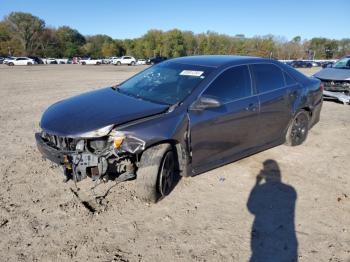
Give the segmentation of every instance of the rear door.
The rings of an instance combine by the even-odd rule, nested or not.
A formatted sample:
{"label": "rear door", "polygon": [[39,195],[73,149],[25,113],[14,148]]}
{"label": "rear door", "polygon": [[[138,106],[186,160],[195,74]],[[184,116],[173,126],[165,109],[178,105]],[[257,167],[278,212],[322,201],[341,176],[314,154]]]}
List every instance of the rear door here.
{"label": "rear door", "polygon": [[253,95],[251,78],[248,66],[244,65],[230,68],[219,75],[209,86],[202,95],[203,96],[215,98],[222,102],[222,106],[215,108],[208,108],[201,111],[189,111],[192,154],[192,164],[194,169],[197,170],[202,166],[215,162],[219,162],[231,156],[242,152],[250,148],[255,146],[256,140],[255,140],[258,127],[259,102],[257,96]]}
{"label": "rear door", "polygon": [[287,126],[291,118],[292,114],[288,97],[289,93],[288,88],[285,83],[283,72],[279,67],[273,64],[265,63],[267,64],[254,64],[250,66],[252,74],[254,79],[255,87],[259,96],[260,107],[259,128],[259,145],[265,145],[283,138]]}

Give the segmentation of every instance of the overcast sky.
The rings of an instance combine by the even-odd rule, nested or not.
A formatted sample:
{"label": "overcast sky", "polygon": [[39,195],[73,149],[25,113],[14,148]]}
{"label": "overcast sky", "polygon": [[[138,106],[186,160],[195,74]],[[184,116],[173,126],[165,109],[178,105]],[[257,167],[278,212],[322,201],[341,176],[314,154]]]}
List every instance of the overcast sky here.
{"label": "overcast sky", "polygon": [[143,0],[130,0],[126,1],[110,0],[35,0],[31,1],[25,0],[0,0],[0,17],[4,17],[13,11],[29,12],[45,20],[48,26],[56,27],[66,25],[76,29],[85,35],[105,34],[118,39],[141,37],[148,29],[158,29],[167,30],[175,28],[192,31],[196,33],[205,32],[209,30],[230,35],[243,34],[248,36],[272,34],[278,36],[284,36],[288,39],[300,35],[303,39],[321,36],[335,39],[350,38],[350,0],[333,0],[329,1],[313,0],[242,0],[238,1],[230,0]]}

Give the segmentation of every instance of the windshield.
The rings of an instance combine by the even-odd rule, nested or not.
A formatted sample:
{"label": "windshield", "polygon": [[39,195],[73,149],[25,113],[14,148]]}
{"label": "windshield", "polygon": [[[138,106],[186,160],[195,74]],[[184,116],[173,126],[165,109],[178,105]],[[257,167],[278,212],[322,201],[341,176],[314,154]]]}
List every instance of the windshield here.
{"label": "windshield", "polygon": [[335,63],[332,67],[335,68],[350,69],[350,57],[345,58],[339,60],[339,61]]}
{"label": "windshield", "polygon": [[213,69],[209,67],[191,65],[179,64],[170,61],[163,63],[151,67],[122,83],[117,90],[122,93],[142,99],[152,101],[157,103],[173,105],[184,100],[192,91]]}

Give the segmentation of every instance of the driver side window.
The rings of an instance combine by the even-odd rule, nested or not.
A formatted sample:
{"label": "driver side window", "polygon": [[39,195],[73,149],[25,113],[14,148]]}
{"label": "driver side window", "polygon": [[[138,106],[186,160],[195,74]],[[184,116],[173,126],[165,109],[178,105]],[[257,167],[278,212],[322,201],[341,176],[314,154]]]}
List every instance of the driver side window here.
{"label": "driver side window", "polygon": [[223,102],[228,102],[242,98],[250,96],[252,95],[251,81],[248,67],[246,65],[240,66],[230,68],[225,71],[215,79],[205,91],[202,95],[206,96],[218,98]]}

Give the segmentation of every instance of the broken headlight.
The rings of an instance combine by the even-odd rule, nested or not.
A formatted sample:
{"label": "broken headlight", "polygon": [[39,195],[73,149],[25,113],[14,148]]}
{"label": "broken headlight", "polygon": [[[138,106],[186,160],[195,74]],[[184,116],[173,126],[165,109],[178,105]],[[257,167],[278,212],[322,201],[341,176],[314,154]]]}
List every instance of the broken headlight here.
{"label": "broken headlight", "polygon": [[120,150],[131,153],[135,153],[141,151],[145,149],[145,141],[142,140],[138,138],[128,134],[125,134],[119,131],[113,130],[110,134],[110,139],[113,140],[113,145],[115,149],[119,151]]}
{"label": "broken headlight", "polygon": [[112,129],[114,125],[109,125],[102,128],[96,130],[83,133],[79,135],[79,137],[84,138],[95,138],[102,137],[108,135],[108,134]]}

